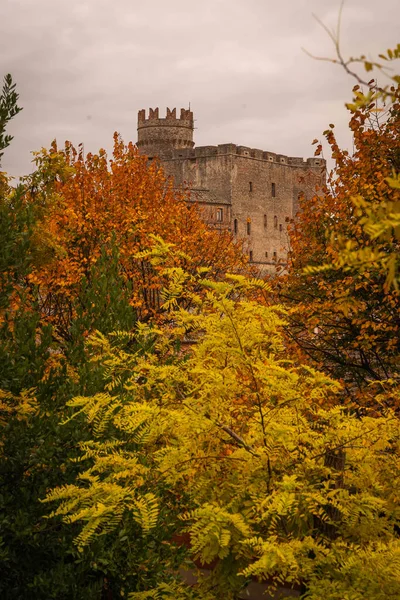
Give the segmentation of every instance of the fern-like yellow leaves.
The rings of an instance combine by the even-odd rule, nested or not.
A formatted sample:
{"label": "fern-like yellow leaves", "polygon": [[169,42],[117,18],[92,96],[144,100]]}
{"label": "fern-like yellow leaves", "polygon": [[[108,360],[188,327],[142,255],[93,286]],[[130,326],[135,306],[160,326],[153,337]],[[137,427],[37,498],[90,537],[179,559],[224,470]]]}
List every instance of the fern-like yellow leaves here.
{"label": "fern-like yellow leaves", "polygon": [[[74,485],[51,491],[46,500],[60,503],[54,514],[84,525],[76,541],[82,549],[98,535],[107,534],[131,517],[145,536],[159,527],[160,515],[174,524],[175,533],[186,531],[190,537],[190,556],[204,564],[229,564],[235,573],[233,580],[221,579],[220,586],[243,585],[248,577],[271,578],[276,584],[310,582],[314,590],[311,599],[318,600],[332,574],[329,569],[344,569],[337,598],[346,597],[349,574],[379,553],[395,566],[400,545],[392,530],[399,516],[400,461],[397,454],[400,434],[398,418],[391,412],[359,418],[336,403],[341,391],[340,385],[315,370],[290,362],[281,334],[286,312],[279,306],[268,306],[256,296],[269,290],[266,284],[234,276],[218,282],[198,279],[206,291],[185,311],[179,303],[169,302],[167,323],[156,328],[141,324],[134,335],[135,349],[127,350],[122,332],[107,338],[97,334],[90,339],[93,360],[103,364],[107,392],[88,398],[77,398],[69,404],[93,426],[93,441],[82,443],[82,458],[91,465]],[[131,599],[188,597],[183,589],[166,584],[151,591],[131,594]],[[172,271],[164,298],[173,298],[185,293],[183,272]],[[400,580],[394,571],[389,586],[400,593]],[[201,588],[201,598],[208,598],[207,586]]]}

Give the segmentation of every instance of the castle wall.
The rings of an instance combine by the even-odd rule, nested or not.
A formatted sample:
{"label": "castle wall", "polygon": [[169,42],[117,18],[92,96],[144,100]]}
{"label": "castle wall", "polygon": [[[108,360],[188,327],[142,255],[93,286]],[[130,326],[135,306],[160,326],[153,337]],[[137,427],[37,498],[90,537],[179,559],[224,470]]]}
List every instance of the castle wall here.
{"label": "castle wall", "polygon": [[176,187],[184,187],[190,190],[192,201],[198,204],[205,220],[213,226],[230,229],[236,238],[243,241],[243,250],[249,254],[250,262],[254,263],[263,271],[274,270],[277,263],[285,264],[289,247],[288,224],[296,215],[299,209],[299,196],[304,195],[307,199],[315,193],[315,186],[325,182],[325,160],[318,158],[302,159],[232,144],[226,144],[193,148],[193,112],[181,108],[180,118],[176,118],[176,109],[167,109],[166,118],[160,118],[158,108],[149,110],[148,119],[144,110],[138,112],[138,149],[150,157],[159,156],[167,175],[172,176]]}
{"label": "castle wall", "polygon": [[172,176],[177,186],[183,185],[191,190],[192,201],[198,201],[205,219],[211,224],[229,228],[237,238],[243,240],[243,250],[249,254],[251,261],[261,266],[269,266],[274,267],[277,262],[285,263],[289,246],[287,227],[298,211],[298,199],[300,195],[311,196],[314,192],[315,186],[321,178],[321,171],[324,167],[324,161],[311,159],[306,162],[302,159],[283,156],[231,144],[225,144],[217,146],[198,147],[185,153],[176,150],[172,159],[162,161],[167,174]]}
{"label": "castle wall", "polygon": [[[192,156],[188,158],[177,158],[163,161],[163,165],[167,174],[173,177],[176,186],[183,185],[191,190],[191,200],[198,203],[201,207],[205,219],[212,224],[230,228],[232,215],[231,208],[231,187],[232,155],[225,154],[210,153],[210,146],[206,149],[198,148],[191,152]],[[221,219],[221,214],[217,214],[218,209],[222,210],[222,219],[218,221],[218,215]]]}

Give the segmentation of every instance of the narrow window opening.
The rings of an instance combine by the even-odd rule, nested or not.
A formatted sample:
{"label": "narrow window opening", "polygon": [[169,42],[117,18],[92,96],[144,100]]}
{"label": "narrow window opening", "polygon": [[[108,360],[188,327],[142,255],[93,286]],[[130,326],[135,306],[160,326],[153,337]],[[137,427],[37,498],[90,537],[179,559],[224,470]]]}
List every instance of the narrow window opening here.
{"label": "narrow window opening", "polygon": [[276,216],[274,216],[274,228],[277,229],[278,225],[278,217]]}
{"label": "narrow window opening", "polygon": [[277,184],[273,183],[271,185],[271,193],[272,197],[276,197],[276,185]]}
{"label": "narrow window opening", "polygon": [[224,209],[220,208],[218,209],[217,210],[216,216],[217,218],[217,222],[222,222],[223,220],[223,210]]}
{"label": "narrow window opening", "polygon": [[247,235],[250,235],[251,233],[251,225],[250,221],[247,221]]}
{"label": "narrow window opening", "polygon": [[249,260],[252,261],[253,261],[253,252],[254,251],[250,250],[249,255]]}
{"label": "narrow window opening", "polygon": [[279,227],[279,231],[282,232],[283,228],[282,224],[280,224]]}
{"label": "narrow window opening", "polygon": [[264,214],[264,228],[267,228],[267,216],[268,215]]}
{"label": "narrow window opening", "polygon": [[266,251],[265,254],[265,258],[268,258],[268,251]]}
{"label": "narrow window opening", "polygon": [[249,185],[249,192],[252,192],[253,190],[253,184],[250,180]]}
{"label": "narrow window opening", "polygon": [[238,223],[237,219],[234,219],[234,233],[237,234],[238,232]]}
{"label": "narrow window opening", "polygon": [[275,250],[273,253],[273,260],[276,261],[277,259],[277,253]]}

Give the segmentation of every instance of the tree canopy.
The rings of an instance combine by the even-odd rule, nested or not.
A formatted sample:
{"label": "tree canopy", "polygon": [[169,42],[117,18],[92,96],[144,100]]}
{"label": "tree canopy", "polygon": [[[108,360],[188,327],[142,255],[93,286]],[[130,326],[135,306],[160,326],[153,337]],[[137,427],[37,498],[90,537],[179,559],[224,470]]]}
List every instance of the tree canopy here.
{"label": "tree canopy", "polygon": [[[189,600],[239,599],[256,579],[271,593],[283,586],[289,596],[313,600],[383,600],[400,598],[399,490],[400,485],[399,356],[399,82],[394,76],[392,87],[355,88],[350,109],[355,151],[352,155],[338,147],[332,124],[325,133],[337,166],[313,199],[304,202],[291,231],[292,259],[286,274],[272,280],[256,279],[229,232],[208,227],[189,198],[166,178],[159,163],[149,161],[115,135],[112,159],[103,151],[87,155],[67,142],[62,151],[55,145],[35,153],[36,171],[15,187],[0,173],[0,223],[3,235],[0,251],[0,553],[2,598],[113,600],[117,598]],[[18,96],[10,78],[3,94],[3,128],[16,113]],[[376,112],[379,99],[386,101],[386,112]],[[380,66],[365,60],[366,71]]]}

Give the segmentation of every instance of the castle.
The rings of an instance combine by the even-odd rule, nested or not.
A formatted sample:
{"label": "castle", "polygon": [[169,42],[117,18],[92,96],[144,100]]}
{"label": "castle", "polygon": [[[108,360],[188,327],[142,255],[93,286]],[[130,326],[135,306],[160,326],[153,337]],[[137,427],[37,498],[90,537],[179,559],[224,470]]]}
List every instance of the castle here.
{"label": "castle", "polygon": [[147,119],[145,109],[138,112],[138,150],[150,158],[159,157],[167,175],[173,177],[176,187],[184,187],[190,190],[190,198],[199,205],[205,220],[211,225],[230,229],[236,238],[243,240],[243,250],[249,254],[249,260],[263,272],[273,271],[277,263],[285,264],[289,248],[287,226],[299,210],[299,200],[302,196],[309,197],[315,193],[315,185],[324,183],[326,165],[324,159],[312,157],[306,160],[228,143],[215,146],[194,147],[193,134],[194,127],[193,112],[181,108],[180,117],[176,117],[176,109],[167,109],[165,118],[159,118],[159,108],[150,109]]}

